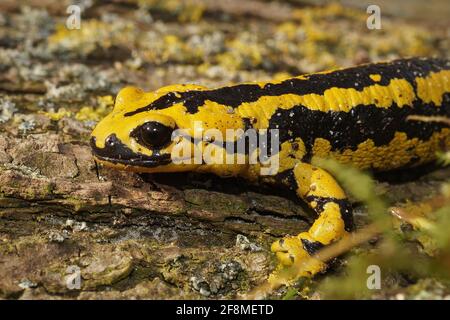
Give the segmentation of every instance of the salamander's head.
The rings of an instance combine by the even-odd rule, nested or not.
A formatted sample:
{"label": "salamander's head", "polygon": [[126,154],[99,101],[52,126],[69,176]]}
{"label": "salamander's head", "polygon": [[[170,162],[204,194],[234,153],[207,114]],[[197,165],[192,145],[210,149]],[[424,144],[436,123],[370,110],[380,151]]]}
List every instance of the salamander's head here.
{"label": "salamander's head", "polygon": [[171,157],[172,147],[177,143],[190,143],[190,141],[172,141],[172,134],[174,130],[189,127],[182,106],[173,105],[169,108],[155,109],[148,107],[159,98],[166,94],[166,90],[147,93],[138,88],[132,87],[125,87],[117,95],[113,111],[97,124],[91,135],[91,145],[94,156],[100,162],[108,166],[130,171],[146,172],[183,171],[193,169],[186,165],[173,165]]}
{"label": "salamander's head", "polygon": [[[194,85],[172,85],[147,93],[135,87],[126,87],[118,93],[113,111],[97,124],[91,135],[91,145],[95,158],[105,165],[124,170],[140,172],[162,172],[191,171],[204,164],[202,160],[198,161],[198,156],[213,139],[207,140],[209,128],[217,131],[225,137],[227,129],[243,129],[244,125],[240,116],[229,107],[207,100],[206,88]],[[216,139],[217,146],[210,145],[216,149],[220,148],[220,139]]]}

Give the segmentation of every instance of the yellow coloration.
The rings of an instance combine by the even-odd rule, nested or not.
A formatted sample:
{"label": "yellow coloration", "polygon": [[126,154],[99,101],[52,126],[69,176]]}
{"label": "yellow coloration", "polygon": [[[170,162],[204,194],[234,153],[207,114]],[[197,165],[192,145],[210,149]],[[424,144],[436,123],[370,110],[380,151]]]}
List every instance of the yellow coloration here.
{"label": "yellow coloration", "polygon": [[144,93],[142,89],[134,87],[126,87],[120,90],[120,91],[117,95],[115,104],[114,109],[115,113],[123,109],[128,109],[131,103],[135,103],[141,99],[144,95]]}
{"label": "yellow coloration", "polygon": [[299,29],[298,25],[291,21],[290,21],[279,24],[277,28],[277,32],[281,34],[286,36],[288,40],[294,40],[298,33],[299,33]]}
{"label": "yellow coloration", "polygon": [[94,50],[99,45],[107,49],[113,45],[129,44],[130,39],[136,34],[133,23],[115,23],[113,24],[97,20],[83,20],[81,29],[72,30],[68,29],[65,24],[56,24],[56,32],[48,38],[49,48],[52,50],[61,48],[80,51],[86,54]]}
{"label": "yellow coloration", "polygon": [[313,148],[313,152],[312,152],[316,157],[320,158],[324,158],[324,155],[329,155],[331,151],[331,144],[328,140],[321,138],[316,138],[314,142]]}
{"label": "yellow coloration", "polygon": [[299,160],[303,158],[306,153],[305,146],[301,138],[296,138],[293,142],[287,141],[281,144],[279,154],[280,163],[279,168],[279,172],[283,172],[287,170],[295,167]]}
{"label": "yellow coloration", "polygon": [[194,90],[206,90],[207,88],[205,87],[193,84],[173,84],[175,85],[170,85],[162,87],[155,91],[155,93],[159,94],[163,94],[171,92],[184,92]]}
{"label": "yellow coloration", "polygon": [[41,113],[43,114],[50,118],[51,120],[58,121],[64,117],[70,117],[72,116],[72,112],[64,108],[59,108],[57,112],[53,111],[43,112]]}
{"label": "yellow coloration", "polygon": [[114,99],[111,95],[107,95],[105,96],[101,96],[97,98],[97,102],[100,108],[104,108],[115,105],[114,104]]}
{"label": "yellow coloration", "polygon": [[[139,146],[129,135],[132,130],[137,126],[141,125],[149,121],[156,121],[168,126],[175,126],[172,118],[159,113],[154,113],[143,118],[138,116],[125,118],[118,112],[114,111],[101,121],[105,126],[97,126],[92,134],[97,138],[97,146],[100,148],[104,148],[105,144],[105,140],[110,134],[115,133],[120,140],[125,144],[130,147],[133,151],[148,155],[152,155],[152,151],[146,148]],[[113,128],[117,125],[118,120],[121,124],[120,128]]]}
{"label": "yellow coloration", "polygon": [[222,53],[217,54],[216,57],[218,64],[229,70],[236,70],[242,68],[254,68],[259,66],[263,61],[263,55],[266,48],[260,44],[255,42],[257,40],[250,34],[245,33],[242,38],[238,38],[227,41],[226,45],[228,50]]}
{"label": "yellow coloration", "polygon": [[428,103],[433,102],[436,106],[440,106],[442,104],[443,94],[450,92],[450,70],[442,70],[444,71],[434,72],[425,77],[420,77],[416,78],[417,88],[417,95],[423,102]]}
{"label": "yellow coloration", "polygon": [[237,112],[243,117],[253,117],[259,120],[254,126],[256,129],[268,128],[268,124],[277,109],[289,110],[296,106],[301,105],[306,107],[311,110],[330,111],[330,110],[347,112],[359,105],[374,105],[380,108],[389,108],[394,102],[400,107],[412,105],[415,99],[414,88],[405,79],[394,79],[386,86],[382,86],[377,84],[366,87],[361,91],[351,88],[332,88],[325,90],[323,95],[313,94],[300,95],[292,94],[286,94],[278,96],[264,96],[253,102],[244,102],[237,108]]}
{"label": "yellow coloration", "polygon": [[195,121],[200,121],[203,126],[203,130],[214,129],[220,130],[222,134],[225,138],[226,130],[229,129],[244,129],[242,121],[240,115],[234,112],[233,108],[210,101],[206,100],[204,105],[198,108],[198,111],[195,115]]}
{"label": "yellow coloration", "polygon": [[[282,242],[278,241],[274,242],[271,247],[272,252],[275,252],[278,260],[280,264],[278,268],[280,269],[285,266],[293,266],[296,264],[302,264],[304,268],[301,268],[302,272],[298,277],[303,276],[310,276],[319,272],[325,269],[326,265],[322,262],[316,259],[311,259],[310,255],[304,250],[302,246],[301,239],[307,239],[313,241],[311,237],[306,234],[299,234],[301,235],[290,237],[285,237]],[[273,280],[275,280],[276,274],[272,275]]]}
{"label": "yellow coloration", "polygon": [[276,256],[279,264],[273,273],[269,276],[268,281],[270,286],[277,287],[281,284],[287,284],[292,282],[301,277],[310,277],[325,270],[326,268],[326,264],[318,259],[311,257],[307,251],[302,247],[302,243],[298,235],[293,237],[284,237],[282,246],[278,241],[272,244],[271,250],[276,253]]}
{"label": "yellow coloration", "polygon": [[75,119],[79,121],[98,121],[104,117],[109,113],[114,102],[113,97],[109,95],[107,96],[99,97],[97,100],[98,107],[94,108],[95,107],[86,106],[82,107],[75,115]]}
{"label": "yellow coloration", "polygon": [[368,18],[365,14],[358,10],[353,9],[342,5],[336,2],[332,2],[322,7],[307,7],[300,9],[294,10],[293,15],[295,19],[302,20],[306,17],[310,17],[312,19],[322,19],[331,18],[335,19],[338,17],[345,17],[357,20],[358,21],[364,21]]}
{"label": "yellow coloration", "polygon": [[389,144],[381,146],[375,146],[374,142],[369,139],[359,144],[356,150],[347,149],[343,152],[331,151],[331,145],[327,140],[319,138],[315,140],[313,151],[314,156],[320,158],[330,157],[335,159],[341,163],[350,164],[360,169],[366,169],[371,168],[378,171],[382,171],[402,167],[410,163],[413,159],[417,159],[416,165],[428,162],[435,158],[435,152],[439,150],[443,146],[450,149],[450,129],[444,128],[442,131],[433,133],[430,140],[422,141],[417,138],[408,139],[405,133],[401,132],[397,132]]}
{"label": "yellow coloration", "polygon": [[[338,204],[331,201],[325,204],[318,218],[307,232],[303,232],[295,237],[286,237],[273,243],[271,248],[272,252],[275,252],[279,262],[279,265],[269,278],[269,282],[276,283],[283,280],[283,276],[278,273],[286,267],[295,270],[296,274],[290,276],[291,279],[296,279],[301,276],[310,276],[325,270],[326,266],[325,263],[311,257],[303,247],[302,239],[312,242],[318,242],[325,245],[331,243],[340,239],[347,234],[342,217],[340,209]],[[295,178],[299,187],[296,194],[307,202],[309,196],[321,197],[337,199],[345,199],[347,196],[330,174],[323,170],[306,163],[298,163],[294,169]],[[317,202],[313,200],[310,205],[314,210],[317,206]]]}
{"label": "yellow coloration", "polygon": [[[278,158],[278,176],[261,176],[261,170],[266,164],[249,162],[260,150],[255,150],[253,154],[243,156],[243,163],[227,162],[228,158],[237,159],[237,153],[227,154],[220,139],[236,141],[242,133],[248,120],[256,130],[266,129],[278,110],[290,110],[297,106],[302,106],[310,110],[350,112],[355,106],[370,108],[415,107],[417,102],[433,102],[439,106],[445,93],[450,92],[448,71],[442,71],[423,78],[417,77],[417,97],[413,87],[406,79],[394,78],[386,85],[380,85],[381,74],[369,74],[370,78],[376,83],[362,88],[355,80],[355,88],[332,87],[319,94],[285,94],[277,96],[262,96],[255,102],[242,101],[238,107],[228,106],[208,99],[194,111],[183,104],[183,99],[172,101],[173,104],[160,109],[145,110],[153,102],[170,92],[182,99],[180,92],[210,90],[204,87],[193,85],[170,85],[148,93],[132,86],[119,91],[113,111],[98,124],[92,134],[95,138],[97,148],[104,148],[106,139],[113,133],[132,153],[154,157],[177,154],[171,163],[156,163],[156,167],[118,164],[102,161],[107,165],[124,170],[143,172],[173,172],[186,171],[211,172],[221,176],[240,176],[250,180],[274,183],[283,183],[296,190],[297,195],[309,205],[319,216],[308,231],[293,237],[287,237],[274,243],[272,247],[280,263],[269,279],[274,283],[280,282],[282,270],[289,268],[297,270],[292,279],[302,276],[311,276],[326,269],[326,264],[310,256],[316,249],[339,240],[352,230],[351,207],[342,188],[328,172],[307,162],[314,161],[315,157],[324,158],[334,158],[343,164],[351,164],[362,169],[370,168],[381,171],[421,164],[434,160],[436,151],[444,147],[450,148],[450,128],[445,128],[435,132],[425,142],[417,138],[408,139],[405,132],[396,132],[392,140],[378,146],[370,138],[351,149],[333,150],[331,141],[321,138],[316,138],[311,150],[307,150],[304,141],[290,132],[289,113],[279,124],[287,127],[279,129],[292,136],[292,140],[284,141],[280,146],[280,151],[270,158]],[[186,135],[153,149],[130,135],[133,130],[147,122],[156,122],[170,128],[183,130]],[[196,155],[200,154],[200,162],[175,164],[174,160],[197,160]],[[230,129],[239,131],[236,135],[227,138],[227,133]],[[303,119],[295,119],[292,111],[292,124]],[[307,80],[308,74],[296,78]],[[81,109],[80,114],[89,113],[87,109]],[[268,83],[259,82],[258,86],[263,87]],[[283,77],[271,83],[280,83]],[[171,38],[166,41],[179,41]],[[409,114],[411,109],[403,110]]]}
{"label": "yellow coloration", "polygon": [[319,168],[312,166],[309,164],[300,162],[296,166],[294,170],[294,174],[299,186],[297,193],[300,197],[304,197],[310,195],[321,197],[330,197],[330,192],[334,193],[332,194],[333,198],[339,199],[343,199],[346,197],[344,192],[339,186],[332,176],[325,171]]}
{"label": "yellow coloration", "polygon": [[286,72],[279,72],[273,75],[273,80],[276,84],[276,82],[281,82],[286,80],[292,78],[292,75],[290,73]]}
{"label": "yellow coloration", "polygon": [[377,82],[381,81],[381,75],[377,74],[372,74],[368,76],[374,81]]}
{"label": "yellow coloration", "polygon": [[[195,115],[187,113],[185,107],[180,103],[165,109],[136,114],[125,118],[124,114],[147,105],[162,95],[166,94],[169,88],[178,91],[198,90],[202,87],[191,85],[177,85],[164,88],[152,93],[145,93],[136,87],[126,87],[118,93],[113,111],[102,120],[101,124],[96,127],[92,134],[96,139],[96,146],[104,149],[106,137],[114,133],[120,141],[129,147],[133,152],[151,156],[153,151],[139,144],[130,136],[130,132],[138,126],[150,121],[155,121],[170,127],[184,129],[190,136],[202,135],[207,129],[219,129],[225,138],[227,129],[244,129],[241,119],[235,112],[230,112],[230,108],[207,100]],[[126,167],[121,165],[107,164],[116,168],[134,171],[159,172],[192,171],[198,169],[199,164],[171,164],[155,169]],[[207,168],[223,176],[235,175],[242,170],[242,166],[231,168],[227,165],[212,165]],[[194,149],[199,146],[192,146],[191,142],[184,139],[178,142],[173,142],[161,151],[162,154],[171,154],[174,144],[188,144],[187,149]],[[200,123],[199,132],[194,132],[195,123]],[[192,157],[195,152],[191,151]]]}
{"label": "yellow coloration", "polygon": [[201,2],[194,0],[186,0],[182,1],[176,0],[137,0],[141,10],[156,10],[168,12],[171,14],[176,14],[178,21],[185,23],[188,22],[196,22],[200,21],[202,17],[205,10],[205,5]]}
{"label": "yellow coloration", "polygon": [[75,114],[71,111],[64,108],[60,108],[56,111],[40,112],[50,118],[51,120],[58,121],[64,117],[70,117],[74,116],[76,120],[81,121],[86,121],[90,120],[94,121],[98,121],[106,116],[111,110],[111,106],[113,105],[114,101],[112,96],[106,96],[98,97],[97,101],[98,107],[84,106]]}
{"label": "yellow coloration", "polygon": [[324,205],[324,213],[320,215],[318,219],[314,222],[313,226],[309,229],[308,233],[314,240],[319,242],[323,244],[328,244],[334,241],[338,240],[343,237],[346,233],[344,229],[344,223],[342,219],[339,207],[336,203],[331,202]]}
{"label": "yellow coloration", "polygon": [[75,115],[75,119],[79,121],[86,121],[90,120],[99,121],[101,118],[95,111],[92,107],[88,106],[83,106]]}

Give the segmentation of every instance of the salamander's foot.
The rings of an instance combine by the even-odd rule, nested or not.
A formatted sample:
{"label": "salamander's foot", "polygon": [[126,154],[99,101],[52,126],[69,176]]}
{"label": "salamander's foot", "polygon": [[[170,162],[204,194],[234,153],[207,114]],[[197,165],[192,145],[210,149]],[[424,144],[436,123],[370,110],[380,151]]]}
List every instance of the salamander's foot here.
{"label": "salamander's foot", "polygon": [[311,249],[311,244],[315,245],[317,249],[322,246],[321,244],[313,241],[307,232],[294,236],[285,237],[273,243],[271,249],[276,255],[279,263],[275,271],[269,276],[269,283],[286,284],[293,282],[302,277],[311,277],[325,270],[327,266],[324,262],[314,258],[310,255],[314,254]]}
{"label": "salamander's foot", "polygon": [[313,256],[326,245],[336,242],[353,230],[352,207],[341,187],[329,173],[322,169],[307,163],[298,162],[293,169],[298,196],[307,202],[311,208],[317,213],[318,217],[307,232],[303,232],[294,237],[286,237],[272,244],[272,250],[276,255],[279,261],[276,271],[269,277],[269,281],[273,286],[292,283],[301,277],[311,277],[320,272],[325,271],[327,265]]}

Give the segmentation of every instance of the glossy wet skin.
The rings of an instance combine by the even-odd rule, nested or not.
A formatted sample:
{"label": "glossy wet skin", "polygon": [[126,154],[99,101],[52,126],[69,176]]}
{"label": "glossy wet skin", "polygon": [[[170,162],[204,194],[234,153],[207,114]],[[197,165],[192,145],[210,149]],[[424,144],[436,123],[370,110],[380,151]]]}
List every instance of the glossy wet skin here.
{"label": "glossy wet skin", "polygon": [[[442,124],[412,122],[407,120],[409,115],[444,116],[448,114],[450,63],[442,60],[410,59],[384,64],[365,65],[344,70],[301,76],[279,82],[243,84],[213,89],[192,85],[173,85],[146,93],[137,88],[127,87],[119,92],[113,112],[99,123],[92,134],[94,154],[108,165],[127,170],[142,172],[161,172],[184,171],[198,169],[198,165],[172,165],[168,157],[176,143],[191,144],[190,138],[169,142],[169,136],[174,129],[185,129],[190,137],[196,136],[194,122],[202,122],[201,130],[214,129],[224,133],[228,129],[280,129],[281,148],[299,145],[299,151],[295,155],[295,161],[307,161],[312,156],[326,157],[331,156],[345,163],[351,163],[361,168],[373,168],[379,171],[420,164],[432,160],[434,150],[448,135]],[[214,170],[213,173],[242,172],[242,168],[229,166]],[[291,161],[283,156],[280,172],[291,168]],[[398,160],[392,162],[389,153],[397,155]]]}
{"label": "glossy wet skin", "polygon": [[173,167],[170,156],[172,147],[176,143],[171,140],[172,131],[178,128],[183,128],[183,123],[175,122],[174,118],[160,111],[148,112],[134,116],[124,116],[127,112],[149,104],[158,97],[158,93],[145,93],[140,89],[132,87],[126,87],[119,92],[113,111],[98,124],[91,134],[91,145],[94,155],[101,163],[124,170],[135,171],[166,171],[189,170],[189,168]]}
{"label": "glossy wet skin", "polygon": [[[119,92],[113,112],[99,123],[92,134],[92,147],[97,158],[110,166],[137,172],[166,172],[210,169],[205,166],[191,165],[173,165],[168,158],[176,144],[190,144],[192,150],[199,146],[192,144],[192,139],[198,132],[213,129],[220,131],[224,136],[227,129],[280,129],[281,150],[300,146],[295,154],[295,161],[307,161],[311,156],[326,157],[331,156],[345,163],[351,163],[361,168],[373,168],[379,171],[420,164],[432,160],[433,154],[441,140],[446,140],[448,133],[440,123],[422,123],[407,121],[408,115],[444,116],[448,114],[450,63],[442,60],[424,59],[412,59],[383,64],[365,65],[344,70],[301,76],[278,82],[244,84],[214,89],[193,85],[175,85],[164,87],[153,92],[144,92],[138,88],[126,87]],[[246,171],[240,166],[223,166],[210,171],[217,174]],[[184,129],[190,138],[170,142],[169,135],[176,129]],[[290,169],[292,164],[288,157],[282,156],[280,172]],[[396,154],[397,160],[392,162],[387,153]],[[201,122],[202,128],[195,128],[194,122]]]}
{"label": "glossy wet skin", "polygon": [[[97,160],[108,166],[123,170],[141,172],[173,172],[197,170],[202,164],[189,163],[175,164],[171,161],[172,150],[175,146],[179,148],[184,147],[190,151],[187,158],[192,158],[195,153],[194,150],[203,147],[197,142],[193,144],[193,137],[199,137],[207,129],[219,129],[225,134],[225,129],[242,129],[244,125],[240,116],[229,112],[228,108],[215,105],[207,105],[195,114],[190,114],[182,102],[173,103],[162,109],[139,111],[168,93],[173,91],[202,90],[202,87],[191,85],[176,85],[162,88],[154,92],[143,92],[140,88],[128,87],[121,90],[117,96],[115,106],[112,112],[98,123],[91,135],[91,145],[93,153]],[[177,138],[172,138],[172,134],[176,134]],[[200,127],[193,123],[200,123]],[[178,133],[183,130],[182,136]]]}
{"label": "glossy wet skin", "polygon": [[[241,176],[249,180],[266,182],[286,186],[297,193],[319,216],[308,231],[292,237],[288,236],[272,245],[280,264],[270,278],[273,284],[281,280],[276,271],[293,266],[297,276],[311,276],[326,269],[326,264],[310,258],[322,247],[340,239],[353,230],[352,206],[341,187],[327,171],[313,165],[313,158],[333,158],[342,163],[365,169],[381,171],[411,167],[433,161],[438,150],[450,148],[450,128],[445,123],[429,121],[410,121],[409,116],[446,117],[450,116],[450,61],[424,58],[413,58],[384,63],[363,65],[351,68],[301,76],[275,82],[243,84],[213,89],[190,85],[172,85],[147,94],[134,87],[124,88],[118,95],[113,112],[100,122],[92,133],[92,149],[97,159],[109,166],[136,172],[164,172],[191,171],[210,172],[222,176]],[[197,133],[203,134],[212,128],[226,136],[226,129],[243,130],[279,130],[279,146],[277,167],[274,176],[261,176],[260,164],[228,164],[175,164],[172,156],[179,145],[187,145],[191,155],[211,145],[219,151],[231,140],[197,140]],[[179,139],[169,138],[176,129],[184,129],[186,134]],[[194,124],[201,123],[201,128]]]}

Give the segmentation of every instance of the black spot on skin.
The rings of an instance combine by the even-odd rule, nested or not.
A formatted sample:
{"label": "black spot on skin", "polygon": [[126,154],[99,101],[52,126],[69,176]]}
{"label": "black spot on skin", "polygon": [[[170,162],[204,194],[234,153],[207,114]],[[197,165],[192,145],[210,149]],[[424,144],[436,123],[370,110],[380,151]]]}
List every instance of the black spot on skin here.
{"label": "black spot on skin", "polygon": [[310,241],[306,239],[301,239],[302,244],[303,248],[307,251],[310,256],[312,256],[314,255],[325,246],[325,245],[317,241]]}
{"label": "black spot on skin", "polygon": [[[413,58],[392,61],[387,63],[369,64],[335,71],[328,73],[307,75],[305,79],[291,78],[276,84],[268,83],[261,87],[256,84],[244,84],[208,90],[195,90],[183,92],[171,92],[159,98],[150,104],[137,110],[126,113],[125,116],[130,116],[151,110],[165,109],[177,103],[183,103],[189,113],[193,114],[208,100],[235,108],[245,102],[253,102],[264,96],[277,96],[285,94],[296,94],[301,95],[314,93],[321,95],[328,89],[333,87],[346,88],[353,88],[361,91],[366,87],[375,84],[388,85],[391,80],[397,78],[404,78],[416,88],[415,78],[419,76],[423,77],[430,73],[450,68],[445,59]],[[381,75],[382,79],[378,82],[373,81],[369,76],[376,73]]]}
{"label": "black spot on skin", "polygon": [[314,202],[313,201],[317,203],[317,206],[313,209],[316,213],[320,214],[323,212],[325,204],[330,203],[335,203],[339,206],[341,217],[344,222],[344,229],[348,232],[354,231],[355,227],[353,217],[353,212],[351,203],[346,199],[338,199],[331,197],[327,197],[309,196],[305,198],[308,203]]}
{"label": "black spot on skin", "polygon": [[121,164],[142,167],[155,167],[165,165],[171,163],[171,158],[170,154],[161,154],[158,150],[154,150],[154,153],[151,157],[140,153],[135,153],[119,140],[115,134],[111,134],[105,139],[105,148],[98,148],[96,144],[96,138],[92,137],[90,141],[93,154],[99,159],[107,161],[116,164]]}

